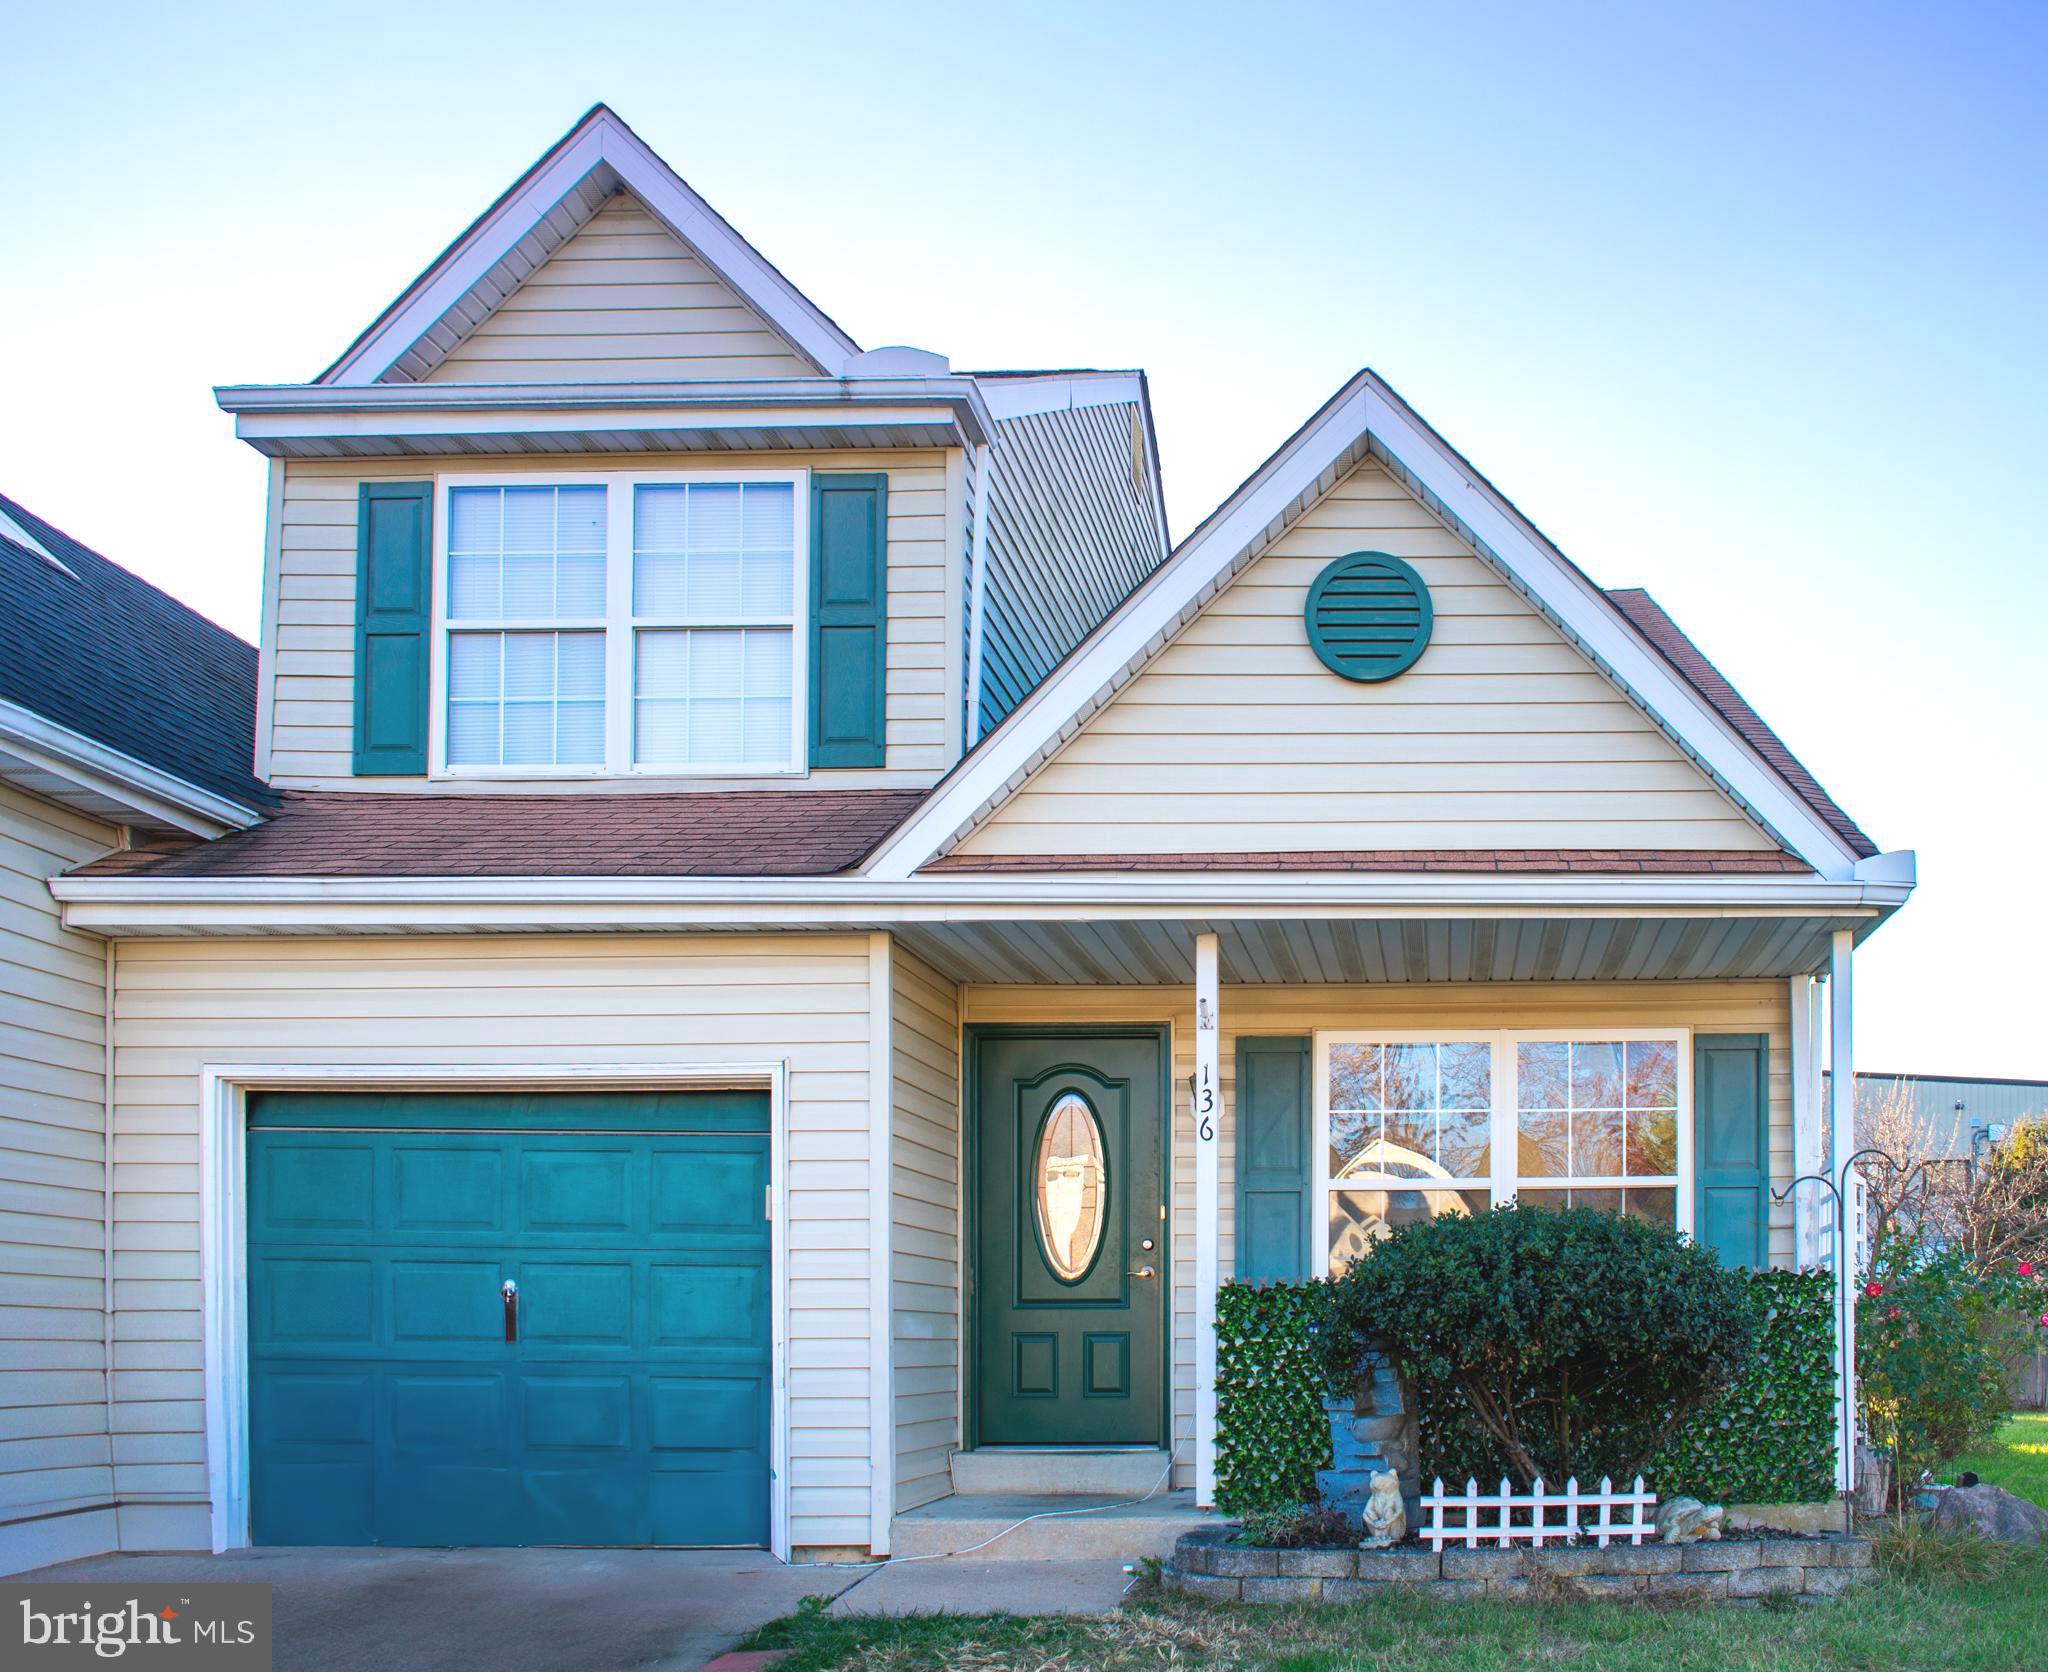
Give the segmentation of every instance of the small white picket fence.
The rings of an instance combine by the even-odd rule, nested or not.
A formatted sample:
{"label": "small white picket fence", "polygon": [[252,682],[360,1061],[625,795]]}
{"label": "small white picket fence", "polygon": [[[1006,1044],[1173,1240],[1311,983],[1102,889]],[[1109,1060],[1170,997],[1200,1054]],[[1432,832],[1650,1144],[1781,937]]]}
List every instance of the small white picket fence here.
{"label": "small white picket fence", "polygon": [[[1548,1492],[1539,1476],[1528,1493],[1516,1493],[1504,1477],[1498,1493],[1480,1493],[1475,1479],[1469,1477],[1463,1494],[1447,1493],[1441,1476],[1419,1501],[1427,1517],[1418,1534],[1437,1552],[1448,1542],[1472,1549],[1488,1543],[1504,1549],[1519,1541],[1540,1547],[1547,1542],[1570,1544],[1592,1539],[1602,1548],[1621,1539],[1635,1545],[1658,1532],[1649,1516],[1657,1495],[1646,1490],[1639,1474],[1631,1491],[1615,1491],[1609,1478],[1602,1477],[1597,1491],[1582,1491],[1575,1477],[1568,1480],[1562,1492]],[[1454,1525],[1447,1518],[1448,1511],[1463,1511],[1461,1522]],[[1482,1524],[1480,1517],[1486,1510],[1495,1513],[1493,1524]],[[1552,1509],[1562,1511],[1561,1520],[1552,1523],[1547,1516]],[[1597,1519],[1582,1521],[1582,1513],[1597,1511]],[[1513,1519],[1517,1511],[1530,1512],[1527,1521]],[[1624,1520],[1615,1520],[1617,1510],[1627,1512]]]}

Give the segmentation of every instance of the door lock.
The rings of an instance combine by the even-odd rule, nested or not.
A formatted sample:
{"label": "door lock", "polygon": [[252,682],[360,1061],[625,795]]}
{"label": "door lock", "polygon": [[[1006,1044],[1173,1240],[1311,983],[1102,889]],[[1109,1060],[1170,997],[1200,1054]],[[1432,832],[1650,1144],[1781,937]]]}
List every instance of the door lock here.
{"label": "door lock", "polygon": [[1155,1247],[1154,1242],[1151,1238],[1142,1239],[1141,1247],[1144,1251],[1149,1252]]}
{"label": "door lock", "polygon": [[513,1280],[507,1279],[500,1285],[504,1311],[504,1339],[508,1344],[518,1340],[517,1283]]}

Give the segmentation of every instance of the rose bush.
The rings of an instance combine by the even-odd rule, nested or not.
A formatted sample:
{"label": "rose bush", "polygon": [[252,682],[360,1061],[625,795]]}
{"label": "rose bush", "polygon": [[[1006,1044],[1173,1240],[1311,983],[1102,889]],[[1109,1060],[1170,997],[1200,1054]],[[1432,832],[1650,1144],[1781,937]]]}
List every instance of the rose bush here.
{"label": "rose bush", "polygon": [[1986,1271],[1963,1248],[1934,1244],[1922,1234],[1895,1233],[1882,1239],[1873,1253],[1871,1275],[1858,1302],[1857,1362],[1866,1428],[1874,1441],[1894,1453],[1899,1491],[1988,1438],[2007,1412],[2011,1372],[2048,1324],[2044,1288],[2030,1261],[2001,1262]]}

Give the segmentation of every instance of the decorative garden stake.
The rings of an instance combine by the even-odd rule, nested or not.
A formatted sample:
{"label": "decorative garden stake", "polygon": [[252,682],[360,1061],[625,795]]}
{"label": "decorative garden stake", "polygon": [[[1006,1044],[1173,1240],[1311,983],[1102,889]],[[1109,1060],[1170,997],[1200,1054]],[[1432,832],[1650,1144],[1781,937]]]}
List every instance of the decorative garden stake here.
{"label": "decorative garden stake", "polygon": [[[1927,1168],[1924,1159],[1907,1172],[1902,1163],[1875,1146],[1859,1149],[1842,1164],[1838,1181],[1824,1174],[1803,1174],[1771,1193],[1773,1201],[1785,1201],[1803,1183],[1818,1183],[1829,1191],[1833,1205],[1834,1230],[1829,1258],[1835,1277],[1836,1307],[1835,1327],[1838,1397],[1841,1407],[1841,1430],[1837,1437],[1842,1465],[1842,1497],[1850,1496],[1854,1491],[1855,1474],[1857,1415],[1852,1394],[1854,1369],[1850,1320],[1853,1303],[1853,1262],[1847,1248],[1848,1229],[1845,1201],[1850,1176],[1858,1161],[1874,1154],[1905,1175],[1900,1187],[1902,1195],[1914,1176]],[[1866,1291],[1874,1298],[1882,1294],[1882,1285],[1872,1283]]]}

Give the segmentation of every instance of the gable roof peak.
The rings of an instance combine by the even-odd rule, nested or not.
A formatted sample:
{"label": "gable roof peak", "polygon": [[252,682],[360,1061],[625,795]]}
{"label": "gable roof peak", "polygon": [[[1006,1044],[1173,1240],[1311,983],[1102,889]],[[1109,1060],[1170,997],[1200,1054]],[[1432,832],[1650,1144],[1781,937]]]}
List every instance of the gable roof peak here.
{"label": "gable roof peak", "polygon": [[949,849],[1024,785],[1091,717],[1313,504],[1366,461],[1374,460],[1516,587],[1626,697],[1653,720],[1763,832],[1827,878],[1850,877],[1872,848],[1802,770],[1791,770],[1725,708],[1373,370],[1366,367],[1349,379],[1262,463],[937,786],[929,800],[869,857],[870,876],[904,878]]}
{"label": "gable roof peak", "polygon": [[352,386],[420,380],[515,288],[615,195],[627,191],[823,376],[840,376],[860,346],[684,181],[609,105],[595,103],[442,251],[313,382]]}

